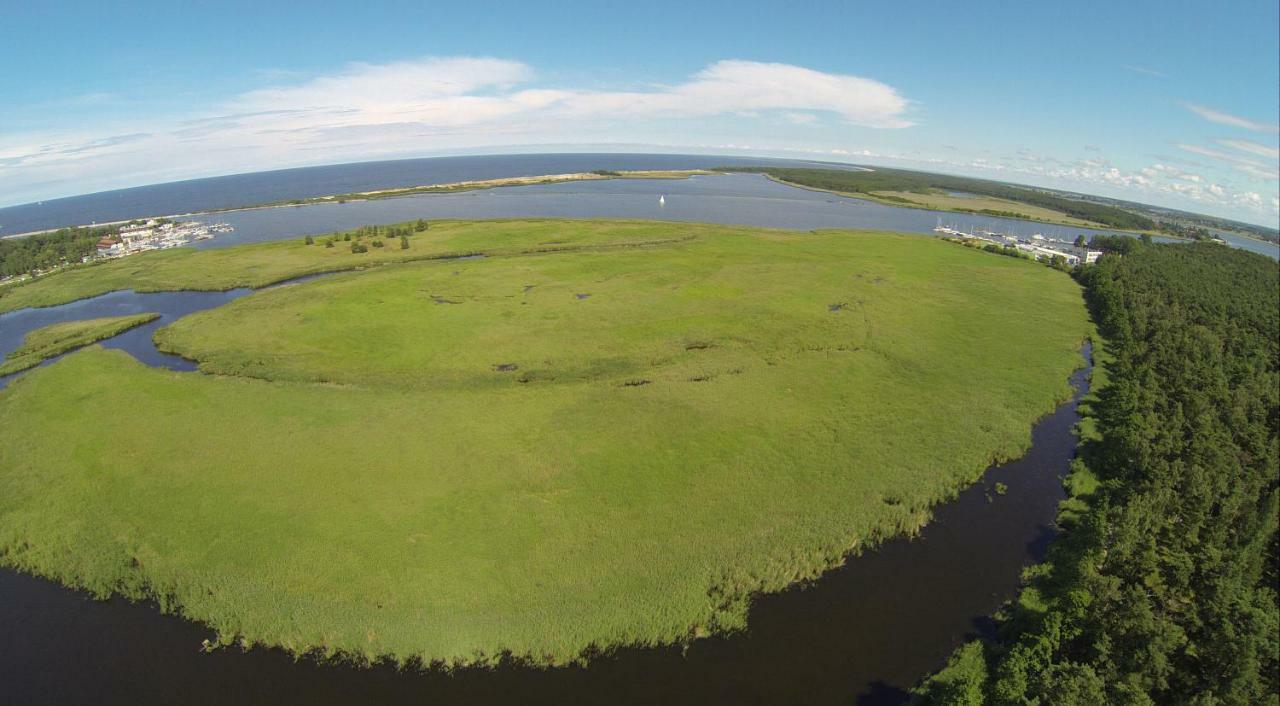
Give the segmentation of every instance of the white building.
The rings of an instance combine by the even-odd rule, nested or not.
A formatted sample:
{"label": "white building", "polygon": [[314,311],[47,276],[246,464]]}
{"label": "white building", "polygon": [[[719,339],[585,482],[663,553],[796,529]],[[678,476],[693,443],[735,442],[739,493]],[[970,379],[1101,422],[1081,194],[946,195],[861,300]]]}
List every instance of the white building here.
{"label": "white building", "polygon": [[97,244],[96,248],[98,257],[114,257],[122,254],[124,250],[121,243],[115,242],[108,238],[103,237]]}

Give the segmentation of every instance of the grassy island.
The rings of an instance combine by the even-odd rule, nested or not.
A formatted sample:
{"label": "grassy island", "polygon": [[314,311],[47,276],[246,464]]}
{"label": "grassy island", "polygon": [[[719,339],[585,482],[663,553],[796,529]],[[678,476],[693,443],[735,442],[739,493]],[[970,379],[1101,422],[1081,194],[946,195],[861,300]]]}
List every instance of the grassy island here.
{"label": "grassy island", "polygon": [[160,315],[153,313],[108,317],[53,324],[30,332],[24,339],[21,345],[0,362],[0,376],[8,375],[34,367],[43,361],[61,354],[119,334],[128,330],[155,320]]}
{"label": "grassy island", "polygon": [[[560,664],[618,645],[675,642],[743,626],[752,594],[809,579],[883,538],[915,530],[929,509],[975,479],[992,460],[1022,454],[1030,442],[1030,424],[1066,397],[1080,342],[1090,331],[1079,288],[1067,275],[1025,261],[961,249],[934,238],[854,231],[789,232],[672,223],[501,221],[433,226],[410,249],[380,254],[389,264],[253,294],[181,320],[156,334],[161,347],[200,362],[201,374],[148,368],[121,352],[89,348],[32,373],[0,392],[0,562],[102,594],[156,597],[164,607],[213,626],[223,642],[276,645],[299,652],[443,664],[488,663],[507,653],[539,664]],[[128,264],[151,283],[204,285],[277,279],[287,272],[347,269],[351,255],[297,242],[140,258]],[[390,263],[392,253],[489,252],[489,258]],[[137,285],[116,272],[81,289]]]}

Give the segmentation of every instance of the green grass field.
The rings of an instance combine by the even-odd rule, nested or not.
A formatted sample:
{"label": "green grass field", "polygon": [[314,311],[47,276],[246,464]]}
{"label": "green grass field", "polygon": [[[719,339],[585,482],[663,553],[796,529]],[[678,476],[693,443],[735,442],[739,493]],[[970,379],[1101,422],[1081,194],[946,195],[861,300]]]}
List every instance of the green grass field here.
{"label": "green grass field", "polygon": [[0,376],[8,375],[34,367],[43,361],[74,349],[108,338],[156,319],[160,314],[146,313],[142,314],[100,318],[54,324],[29,332],[24,338],[21,345],[0,362]]}
{"label": "green grass field", "polygon": [[941,192],[920,193],[901,191],[878,191],[867,194],[847,194],[853,196],[864,196],[897,206],[910,205],[933,210],[964,212],[979,212],[987,211],[1007,213],[1026,219],[1045,223],[1106,229],[1106,225],[1074,217],[1053,209],[1000,198],[973,195],[967,196],[956,196]]}
{"label": "green grass field", "polygon": [[184,248],[153,251],[68,270],[23,284],[0,289],[0,313],[31,307],[53,306],[126,288],[144,292],[182,290],[223,291],[239,287],[259,287],[308,274],[365,268],[389,263],[479,254],[512,254],[637,246],[708,232],[709,226],[690,225],[676,231],[654,222],[579,222],[577,227],[565,229],[562,221],[514,221],[509,227],[496,229],[488,222],[435,221],[427,231],[410,236],[410,248],[401,250],[397,241],[390,241],[382,248],[370,247],[366,253],[353,253],[343,237],[355,232],[339,233],[334,248],[325,247],[323,238],[308,246],[302,238],[211,250]]}
{"label": "green grass field", "polygon": [[[157,334],[162,346],[199,360],[204,374],[148,369],[121,352],[88,348],[12,383],[0,397],[0,561],[102,594],[157,595],[164,606],[217,628],[222,639],[367,659],[379,656],[456,664],[490,661],[505,651],[545,664],[572,661],[593,647],[671,642],[744,625],[749,597],[817,575],[857,549],[921,526],[930,507],[974,480],[992,459],[1019,455],[1029,443],[1031,422],[1063,399],[1088,325],[1078,286],[1060,272],[1013,258],[995,257],[925,237],[863,232],[796,233],[677,224],[546,221],[456,224],[469,249],[511,242],[510,254],[479,260],[405,263],[264,291],[177,322]],[[578,244],[579,250],[518,255],[538,240]],[[592,249],[588,245],[643,241],[666,245]],[[254,246],[239,252],[256,263],[271,249]],[[237,250],[217,254],[234,267]]]}

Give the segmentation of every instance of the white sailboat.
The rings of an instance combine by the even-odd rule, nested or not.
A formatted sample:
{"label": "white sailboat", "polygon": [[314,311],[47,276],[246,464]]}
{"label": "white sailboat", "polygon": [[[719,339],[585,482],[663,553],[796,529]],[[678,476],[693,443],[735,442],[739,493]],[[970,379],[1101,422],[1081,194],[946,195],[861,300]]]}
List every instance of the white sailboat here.
{"label": "white sailboat", "polygon": [[660,206],[665,206],[665,195],[660,195],[659,202],[658,202]]}

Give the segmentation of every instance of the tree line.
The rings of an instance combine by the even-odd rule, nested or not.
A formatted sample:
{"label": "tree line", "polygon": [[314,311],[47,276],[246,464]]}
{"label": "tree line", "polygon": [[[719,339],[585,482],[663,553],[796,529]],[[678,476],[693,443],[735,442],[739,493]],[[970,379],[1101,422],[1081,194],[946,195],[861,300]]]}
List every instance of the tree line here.
{"label": "tree line", "polygon": [[1264,256],[1209,244],[1150,244],[1130,238],[1122,256],[1117,242],[1096,264],[1076,270],[1089,307],[1105,341],[1105,383],[1089,402],[1080,454],[1067,484],[1071,495],[1058,521],[1062,531],[1016,603],[1001,616],[995,640],[968,643],[954,654],[947,667],[916,689],[917,702],[935,704],[1275,704],[1280,690],[1280,606],[1277,601],[1280,496],[1280,267]]}

